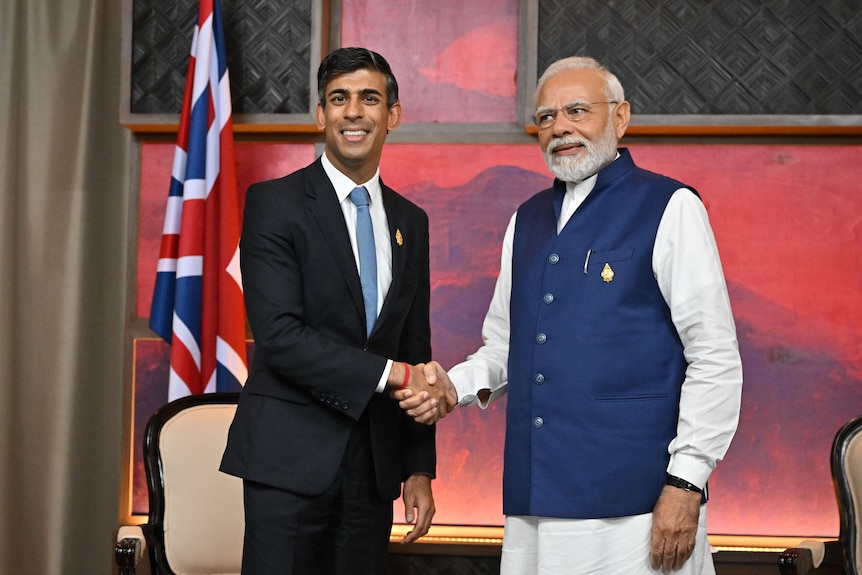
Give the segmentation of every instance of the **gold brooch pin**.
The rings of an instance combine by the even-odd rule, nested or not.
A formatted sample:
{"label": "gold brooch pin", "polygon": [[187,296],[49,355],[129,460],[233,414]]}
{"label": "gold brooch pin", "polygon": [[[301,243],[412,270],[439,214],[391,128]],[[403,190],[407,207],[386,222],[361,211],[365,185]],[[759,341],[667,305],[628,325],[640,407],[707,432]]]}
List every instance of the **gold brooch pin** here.
{"label": "gold brooch pin", "polygon": [[399,229],[396,229],[396,233],[395,235],[396,243],[400,246],[404,245],[403,244],[403,237],[401,232],[399,227]]}
{"label": "gold brooch pin", "polygon": [[606,263],[601,273],[601,276],[605,283],[610,283],[614,277],[614,273],[608,263]]}

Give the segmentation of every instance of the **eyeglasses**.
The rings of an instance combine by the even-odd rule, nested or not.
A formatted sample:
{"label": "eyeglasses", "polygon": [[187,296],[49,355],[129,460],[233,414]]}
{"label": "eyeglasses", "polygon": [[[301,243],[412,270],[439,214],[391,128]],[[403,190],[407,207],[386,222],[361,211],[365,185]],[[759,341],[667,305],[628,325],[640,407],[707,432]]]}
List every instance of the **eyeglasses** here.
{"label": "eyeglasses", "polygon": [[550,127],[555,123],[558,112],[562,111],[565,117],[572,122],[579,122],[589,118],[594,113],[591,107],[595,105],[608,104],[616,104],[620,102],[616,101],[607,101],[605,102],[573,102],[559,109],[539,109],[531,118],[535,124],[541,129],[545,129]]}

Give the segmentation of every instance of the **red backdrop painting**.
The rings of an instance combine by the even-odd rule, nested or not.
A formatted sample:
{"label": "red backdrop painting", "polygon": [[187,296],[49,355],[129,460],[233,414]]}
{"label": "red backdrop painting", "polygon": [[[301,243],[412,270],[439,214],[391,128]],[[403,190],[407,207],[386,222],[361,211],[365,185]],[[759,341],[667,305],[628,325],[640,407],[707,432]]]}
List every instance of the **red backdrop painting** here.
{"label": "red backdrop painting", "polygon": [[342,0],[342,46],[363,46],[378,52],[386,58],[399,82],[405,122],[514,122],[516,118],[516,85],[518,30],[518,0],[437,0],[431,3],[426,0],[400,0],[396,2],[381,2],[377,0]]}
{"label": "red backdrop painting", "polygon": [[[742,417],[733,445],[711,480],[710,533],[734,535],[836,536],[838,523],[828,464],[829,445],[839,426],[862,411],[862,287],[862,190],[855,173],[862,164],[862,147],[835,145],[637,145],[630,146],[635,161],[644,167],[673,176],[697,188],[707,207],[718,240],[738,329],[745,374]],[[480,345],[480,329],[496,277],[503,230],[519,203],[551,182],[536,145],[439,145],[387,144],[381,167],[382,179],[427,210],[431,221],[432,333],[435,358],[449,368]],[[438,425],[439,464],[435,490],[438,523],[462,525],[501,525],[501,459],[505,404],[505,399],[487,410],[459,409]],[[170,144],[143,144],[142,151],[137,308],[141,318],[148,314],[172,149]],[[241,189],[256,180],[280,176],[313,160],[313,146],[244,142],[236,145]],[[135,348],[135,419],[138,436],[151,411],[165,402],[167,358],[164,343],[138,339]],[[134,510],[146,512],[146,497],[139,451],[136,455]]]}

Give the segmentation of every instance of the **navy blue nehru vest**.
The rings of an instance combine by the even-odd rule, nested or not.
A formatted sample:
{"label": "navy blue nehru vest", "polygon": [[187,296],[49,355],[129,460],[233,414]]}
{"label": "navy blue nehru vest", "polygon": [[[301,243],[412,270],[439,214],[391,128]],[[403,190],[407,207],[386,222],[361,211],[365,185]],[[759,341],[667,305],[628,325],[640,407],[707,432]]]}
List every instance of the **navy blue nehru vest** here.
{"label": "navy blue nehru vest", "polygon": [[504,514],[583,518],[608,518],[651,512],[664,485],[669,443],[676,433],[680,392],[686,368],[682,346],[652,271],[652,253],[658,225],[671,195],[684,184],[636,167],[626,149],[620,149],[621,156],[599,173],[596,186],[557,236],[556,224],[566,185],[561,182],[531,198],[519,208],[514,236],[510,350],[504,473]]}

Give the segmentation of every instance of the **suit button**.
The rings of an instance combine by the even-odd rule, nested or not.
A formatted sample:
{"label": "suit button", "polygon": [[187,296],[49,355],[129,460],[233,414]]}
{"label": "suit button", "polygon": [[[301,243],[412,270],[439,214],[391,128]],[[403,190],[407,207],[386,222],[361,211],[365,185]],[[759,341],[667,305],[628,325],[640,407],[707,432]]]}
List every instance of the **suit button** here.
{"label": "suit button", "polygon": [[553,264],[557,264],[560,260],[560,256],[555,253],[550,255],[548,259],[549,263]]}
{"label": "suit button", "polygon": [[344,410],[348,410],[349,408],[349,402],[345,401],[341,404],[341,408]]}
{"label": "suit button", "polygon": [[540,344],[544,344],[547,340],[547,335],[544,333],[539,333],[536,337],[536,341]]}
{"label": "suit button", "polygon": [[551,304],[554,300],[555,299],[553,294],[551,293],[546,293],[543,297],[543,302],[546,304]]}
{"label": "suit button", "polygon": [[535,383],[540,385],[544,383],[545,379],[544,375],[540,373],[541,374],[536,374],[534,378]]}
{"label": "suit button", "polygon": [[535,417],[533,421],[533,426],[538,429],[542,427],[544,423],[543,418],[539,417]]}

